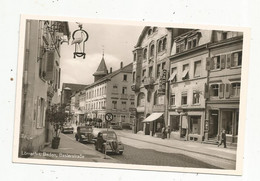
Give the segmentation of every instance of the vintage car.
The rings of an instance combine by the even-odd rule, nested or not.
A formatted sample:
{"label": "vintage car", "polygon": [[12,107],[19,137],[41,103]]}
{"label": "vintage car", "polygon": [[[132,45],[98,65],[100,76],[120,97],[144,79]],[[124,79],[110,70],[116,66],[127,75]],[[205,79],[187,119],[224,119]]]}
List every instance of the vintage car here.
{"label": "vintage car", "polygon": [[77,133],[76,131],[75,137],[76,141],[83,142],[92,142],[93,140],[93,130],[92,126],[78,126],[77,129]]}
{"label": "vintage car", "polygon": [[103,130],[98,133],[96,142],[95,143],[95,149],[102,152],[103,153],[109,153],[107,152],[114,153],[123,154],[124,148],[123,144],[118,140],[116,133],[112,130]]}
{"label": "vintage car", "polygon": [[73,134],[74,130],[74,129],[71,124],[66,124],[61,127],[61,132],[64,133],[69,133]]}

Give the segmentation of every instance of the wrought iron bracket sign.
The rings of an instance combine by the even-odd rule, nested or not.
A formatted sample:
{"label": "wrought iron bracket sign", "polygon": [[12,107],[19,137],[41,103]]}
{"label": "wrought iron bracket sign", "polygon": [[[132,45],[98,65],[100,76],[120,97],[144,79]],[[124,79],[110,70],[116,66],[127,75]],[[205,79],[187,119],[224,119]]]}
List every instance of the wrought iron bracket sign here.
{"label": "wrought iron bracket sign", "polygon": [[85,49],[85,44],[89,37],[88,33],[84,30],[82,28],[82,24],[79,24],[79,29],[74,31],[72,35],[72,40],[73,38],[71,45],[75,44],[75,50],[73,54],[74,54],[74,58],[79,57],[83,57],[84,60],[85,58],[85,54],[86,56]]}

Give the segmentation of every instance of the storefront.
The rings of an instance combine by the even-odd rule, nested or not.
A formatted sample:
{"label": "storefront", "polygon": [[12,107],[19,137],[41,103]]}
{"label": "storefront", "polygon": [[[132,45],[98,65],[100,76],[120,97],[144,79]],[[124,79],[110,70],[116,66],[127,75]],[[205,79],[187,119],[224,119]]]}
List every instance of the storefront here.
{"label": "storefront", "polygon": [[152,114],[147,116],[142,122],[144,125],[144,130],[143,128],[145,135],[149,135],[157,137],[161,137],[162,132],[162,128],[166,125],[164,125],[164,120],[163,113],[152,113]]}

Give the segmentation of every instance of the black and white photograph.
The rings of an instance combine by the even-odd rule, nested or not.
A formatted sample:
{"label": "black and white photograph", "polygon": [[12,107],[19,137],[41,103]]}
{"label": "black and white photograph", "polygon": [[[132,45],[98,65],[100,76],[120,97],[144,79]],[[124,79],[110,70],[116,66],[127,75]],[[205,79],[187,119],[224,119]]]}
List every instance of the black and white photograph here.
{"label": "black and white photograph", "polygon": [[247,54],[248,48],[245,41],[248,36],[247,29],[221,26],[198,26],[176,24],[148,23],[87,19],[80,18],[42,17],[23,15],[20,22],[20,31],[15,125],[13,153],[13,162],[28,163],[116,168],[167,171],[171,171],[241,175],[243,166],[243,156],[246,96],[247,84],[243,81],[247,76],[247,72],[243,71],[243,67],[248,65],[249,61]]}

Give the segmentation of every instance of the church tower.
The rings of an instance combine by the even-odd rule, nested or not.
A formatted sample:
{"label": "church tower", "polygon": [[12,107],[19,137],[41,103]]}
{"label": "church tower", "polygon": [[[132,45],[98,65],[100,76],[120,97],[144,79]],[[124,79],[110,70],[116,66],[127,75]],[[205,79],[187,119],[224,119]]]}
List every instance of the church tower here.
{"label": "church tower", "polygon": [[108,72],[104,58],[104,53],[103,53],[101,61],[95,73],[93,74],[94,78],[94,82],[95,82],[100,79],[107,75],[108,73]]}

